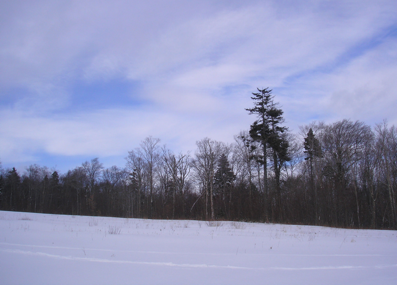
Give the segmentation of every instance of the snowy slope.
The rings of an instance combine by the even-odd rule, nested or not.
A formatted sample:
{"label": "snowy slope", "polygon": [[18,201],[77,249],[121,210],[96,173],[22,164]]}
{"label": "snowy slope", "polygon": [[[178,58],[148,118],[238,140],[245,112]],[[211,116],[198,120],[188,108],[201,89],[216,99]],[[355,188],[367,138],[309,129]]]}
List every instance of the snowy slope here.
{"label": "snowy slope", "polygon": [[339,229],[319,227],[252,223],[157,220],[151,220],[55,215],[25,213],[0,211],[0,284],[397,284],[397,231],[392,231]]}

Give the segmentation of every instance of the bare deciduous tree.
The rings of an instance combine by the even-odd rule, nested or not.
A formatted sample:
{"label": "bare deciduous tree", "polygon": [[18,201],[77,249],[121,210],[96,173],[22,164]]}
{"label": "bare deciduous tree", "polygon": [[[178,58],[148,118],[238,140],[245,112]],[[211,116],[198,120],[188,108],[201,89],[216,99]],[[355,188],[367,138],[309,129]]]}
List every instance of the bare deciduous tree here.
{"label": "bare deciduous tree", "polygon": [[216,163],[222,152],[222,143],[207,138],[201,140],[196,142],[197,150],[195,154],[195,157],[192,161],[192,165],[202,185],[205,197],[205,216],[208,220],[208,199],[210,204],[210,217],[213,221],[215,219],[213,197],[213,188],[215,171]]}
{"label": "bare deciduous tree", "polygon": [[396,226],[397,215],[396,210],[396,199],[395,186],[396,182],[397,162],[397,129],[393,126],[389,128],[386,121],[384,121],[383,124],[378,124],[375,129],[377,136],[376,146],[377,152],[377,161],[383,177],[382,181],[387,185],[390,209],[390,218],[392,227]]}

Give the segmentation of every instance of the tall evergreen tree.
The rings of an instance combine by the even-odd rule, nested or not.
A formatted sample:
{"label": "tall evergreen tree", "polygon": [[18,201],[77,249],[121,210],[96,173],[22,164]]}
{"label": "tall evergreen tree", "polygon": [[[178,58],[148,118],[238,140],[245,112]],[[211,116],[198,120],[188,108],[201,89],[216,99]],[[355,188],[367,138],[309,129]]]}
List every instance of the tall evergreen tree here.
{"label": "tall evergreen tree", "polygon": [[285,162],[291,160],[288,154],[289,143],[285,135],[287,128],[281,125],[284,121],[283,115],[283,111],[277,107],[277,103],[273,103],[271,107],[267,112],[269,119],[270,129],[269,144],[272,150],[273,166],[274,173],[275,177],[276,190],[277,194],[277,208],[275,212],[278,214],[279,221],[283,220],[283,211],[281,195],[280,176],[281,178],[281,169]]}
{"label": "tall evergreen tree", "polygon": [[131,203],[131,217],[135,217],[134,214],[134,202],[136,203],[136,207],[137,217],[141,216],[140,215],[138,210],[140,209],[141,199],[140,184],[140,179],[136,169],[135,168],[133,172],[129,174],[130,190],[133,197]]}
{"label": "tall evergreen tree", "polygon": [[[269,119],[268,112],[273,104],[273,99],[272,90],[268,88],[262,89],[257,88],[258,92],[256,93],[252,93],[251,99],[254,100],[254,107],[246,109],[250,115],[253,114],[257,116],[257,121],[256,119],[252,125],[251,124],[249,133],[252,140],[260,143],[261,147],[261,154],[255,155],[255,160],[263,165],[263,169],[264,173],[263,181],[264,203],[265,219],[268,220],[268,190],[267,167],[267,161],[268,143],[270,136],[270,132]],[[254,144],[251,145],[252,151],[256,148]]]}
{"label": "tall evergreen tree", "polygon": [[310,128],[306,138],[304,140],[304,146],[306,155],[305,160],[311,160],[316,157],[322,157],[322,152],[321,147],[319,141],[315,136],[313,132],[312,128]]}
{"label": "tall evergreen tree", "polygon": [[11,210],[15,210],[16,209],[21,208],[18,200],[20,200],[18,196],[20,193],[21,178],[15,168],[13,166],[12,170],[8,171],[6,177],[5,181],[4,192],[3,209]]}
{"label": "tall evergreen tree", "polygon": [[321,147],[319,141],[315,136],[313,132],[312,128],[310,128],[306,138],[304,140],[304,147],[305,151],[304,152],[306,155],[305,160],[309,160],[310,172],[310,178],[312,197],[314,213],[314,224],[317,224],[318,216],[318,208],[317,203],[318,199],[317,190],[314,184],[313,166],[313,162],[314,158],[318,158],[322,157],[322,152]]}
{"label": "tall evergreen tree", "polygon": [[59,175],[57,171],[54,171],[49,179],[49,207],[50,211],[54,212],[55,211],[59,211],[62,209],[59,209],[62,204],[61,200],[62,198],[62,193],[60,193],[61,186],[60,183]]}
{"label": "tall evergreen tree", "polygon": [[[228,216],[230,217],[230,212],[232,200],[231,189],[232,191],[232,183],[236,180],[236,176],[230,166],[227,156],[223,153],[220,157],[218,163],[218,167],[214,177],[214,194],[219,194],[223,203],[225,209],[224,210],[225,214],[227,213],[226,206],[226,202],[229,206],[229,212]],[[229,196],[228,203],[227,200],[227,194]]]}
{"label": "tall evergreen tree", "polygon": [[[258,92],[253,94],[251,98],[254,102],[254,107],[246,109],[249,113],[257,116],[257,120],[250,126],[250,131],[249,133],[252,141],[260,143],[261,149],[261,153],[253,157],[257,160],[256,161],[262,164],[264,173],[263,182],[265,220],[268,220],[269,203],[268,196],[269,191],[268,187],[267,168],[267,158],[269,154],[269,148],[273,150],[273,163],[275,174],[277,190],[279,194],[278,197],[279,207],[281,207],[281,197],[279,184],[281,165],[286,161],[288,161],[287,151],[289,146],[287,141],[280,135],[286,131],[286,127],[281,126],[283,119],[283,112],[273,100],[272,90],[268,88],[262,89],[258,88]],[[251,145],[252,150],[256,149],[255,144]]]}
{"label": "tall evergreen tree", "polygon": [[285,163],[286,162],[291,160],[288,152],[289,144],[286,138],[283,134],[276,134],[270,139],[270,145],[272,149],[273,167],[275,178],[276,189],[277,197],[277,208],[275,212],[278,214],[278,221],[283,221],[283,210],[284,208],[282,204],[281,189],[280,181],[281,175],[281,170]]}
{"label": "tall evergreen tree", "polygon": [[217,171],[216,171],[214,179],[214,185],[216,185],[217,189],[223,189],[231,185],[233,181],[234,181],[236,177],[231,168],[228,160],[226,155],[225,154],[221,154],[220,158],[219,158]]}

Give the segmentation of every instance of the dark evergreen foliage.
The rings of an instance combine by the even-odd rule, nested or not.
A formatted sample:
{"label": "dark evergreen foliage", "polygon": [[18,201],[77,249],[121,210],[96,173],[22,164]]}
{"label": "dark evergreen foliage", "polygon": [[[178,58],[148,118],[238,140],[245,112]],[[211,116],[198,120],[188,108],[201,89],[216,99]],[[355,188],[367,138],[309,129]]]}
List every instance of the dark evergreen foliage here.
{"label": "dark evergreen foliage", "polygon": [[222,191],[227,188],[232,186],[232,184],[236,178],[231,168],[228,160],[226,155],[222,154],[219,159],[218,163],[218,167],[216,172],[215,174],[214,183],[215,187],[218,191]]}
{"label": "dark evergreen foliage", "polygon": [[217,216],[220,217],[226,218],[230,217],[230,213],[232,200],[232,194],[233,184],[236,178],[236,177],[231,168],[228,160],[226,154],[222,153],[218,161],[218,165],[217,170],[215,174],[214,181],[214,193],[218,206],[218,212]]}
{"label": "dark evergreen foliage", "polygon": [[312,199],[313,216],[313,220],[314,224],[317,224],[318,218],[318,198],[317,189],[314,184],[313,161],[316,158],[322,158],[322,152],[319,140],[315,136],[311,127],[308,133],[307,132],[307,136],[304,140],[304,147],[305,151],[304,152],[306,155],[305,160],[309,160],[310,168],[310,184]]}
{"label": "dark evergreen foliage", "polygon": [[304,147],[306,155],[305,160],[311,160],[316,157],[318,157],[318,158],[322,157],[322,152],[321,147],[319,141],[315,136],[311,127],[308,133],[307,132],[307,136],[304,140]]}
{"label": "dark evergreen foliage", "polygon": [[97,158],[63,174],[35,165],[29,166],[21,176],[15,168],[0,171],[0,209],[5,210],[81,215],[97,215],[140,218],[215,219],[243,220],[360,228],[380,228],[397,229],[397,128],[388,126],[385,122],[372,129],[363,123],[344,120],[330,124],[316,123],[303,127],[302,138],[298,139],[287,133],[287,129],[283,125],[282,110],[275,104],[270,90],[266,88],[253,94],[254,108],[246,110],[258,117],[252,125],[249,132],[241,133],[232,146],[206,138],[198,142],[195,156],[191,157],[187,154],[176,155],[166,149],[155,148],[158,139],[148,138],[139,148],[129,152],[126,168],[112,167],[104,169]]}
{"label": "dark evergreen foliage", "polygon": [[[251,125],[249,134],[253,142],[259,143],[261,147],[261,151],[254,154],[252,156],[257,162],[263,165],[263,189],[264,211],[264,218],[269,222],[269,212],[272,207],[269,197],[268,173],[267,166],[268,155],[272,155],[273,164],[273,168],[275,175],[275,180],[277,195],[277,207],[278,219],[282,219],[280,176],[281,169],[284,163],[290,160],[288,153],[289,144],[283,135],[286,132],[287,128],[281,125],[284,121],[282,116],[283,112],[273,100],[272,90],[268,88],[262,89],[258,88],[258,92],[253,94],[251,98],[254,102],[254,108],[245,109],[251,114],[257,115],[257,120]],[[255,144],[251,144],[251,148],[253,153],[257,148]],[[245,141],[249,144],[249,139]]]}

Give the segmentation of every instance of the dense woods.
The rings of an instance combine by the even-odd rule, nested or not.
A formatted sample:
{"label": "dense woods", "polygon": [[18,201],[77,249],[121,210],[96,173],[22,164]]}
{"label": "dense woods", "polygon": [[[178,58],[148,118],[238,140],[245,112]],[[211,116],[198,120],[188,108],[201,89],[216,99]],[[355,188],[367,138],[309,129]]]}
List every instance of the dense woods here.
{"label": "dense woods", "polygon": [[359,228],[384,228],[397,229],[396,189],[397,185],[397,128],[382,122],[373,128],[359,121],[343,120],[328,124],[317,122],[301,127],[299,134],[291,134],[283,124],[282,110],[275,102],[270,90],[266,88],[253,94],[254,107],[246,110],[257,118],[249,129],[235,136],[235,143],[228,144],[207,138],[200,139],[193,153],[175,153],[162,144],[159,138],[148,137],[126,155],[126,165],[122,168],[115,166],[105,169],[99,159],[95,158],[63,174],[45,167],[31,164],[22,175],[14,169],[1,169],[0,180],[0,209],[5,210],[80,215],[95,215],[139,218],[229,220],[259,221],[277,223],[307,224]]}

